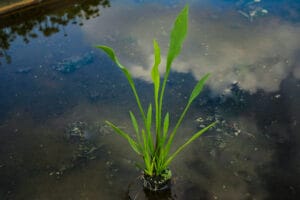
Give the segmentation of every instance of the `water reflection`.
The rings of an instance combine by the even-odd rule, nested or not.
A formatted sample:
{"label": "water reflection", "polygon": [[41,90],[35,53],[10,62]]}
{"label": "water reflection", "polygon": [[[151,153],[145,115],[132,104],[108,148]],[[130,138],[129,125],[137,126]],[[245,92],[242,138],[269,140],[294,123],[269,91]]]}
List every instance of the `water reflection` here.
{"label": "water reflection", "polygon": [[[60,33],[50,33],[50,38],[39,30],[39,19],[25,36],[30,40],[29,44],[24,43],[16,30],[7,50],[13,59],[11,64],[4,63],[0,75],[0,199],[126,199],[128,186],[140,173],[134,166],[137,159],[125,141],[104,125],[104,119],[116,122],[131,132],[128,110],[134,110],[136,106],[128,85],[121,73],[109,60],[91,46],[95,44],[107,44],[115,48],[122,62],[128,66],[136,77],[137,90],[141,92],[142,103],[146,103],[152,99],[152,87],[148,81],[152,55],[152,37],[157,38],[163,48],[162,52],[166,53],[170,24],[183,5],[182,1],[145,1],[111,1],[111,8],[101,10],[101,16],[87,20],[76,15],[69,21],[64,21],[63,8],[53,12],[62,17],[59,23],[49,17],[40,24],[42,28],[49,27],[59,28]],[[168,82],[165,104],[174,120],[182,108],[197,78],[205,72],[213,72],[213,78],[192,107],[178,134],[174,145],[178,146],[191,134],[212,121],[219,120],[218,126],[191,145],[171,166],[176,182],[173,189],[177,200],[194,199],[266,200],[299,199],[300,184],[299,137],[300,102],[299,29],[296,15],[277,14],[289,10],[291,14],[294,9],[284,3],[281,12],[272,1],[261,1],[261,5],[269,11],[267,15],[254,18],[252,22],[238,12],[239,8],[234,0],[202,0],[189,2],[191,6],[188,40],[185,44],[182,56],[177,60]],[[83,21],[84,26],[72,26],[73,19],[78,24]],[[39,38],[31,39],[28,33],[36,33]],[[297,2],[286,1],[296,9]],[[64,38],[64,27],[69,36]],[[27,26],[24,21],[20,27]]]}
{"label": "water reflection", "polygon": [[[99,16],[100,11],[98,6],[106,7],[110,6],[110,2],[107,0],[91,0],[83,1],[73,0],[65,2],[56,1],[37,4],[29,8],[16,12],[11,11],[7,13],[2,13],[0,16],[0,60],[2,56],[9,64],[11,61],[11,56],[7,52],[9,49],[11,44],[16,38],[21,37],[26,44],[32,39],[37,38],[39,34],[47,37],[64,30],[64,27],[71,23],[74,24],[83,25],[83,20]],[[64,36],[68,36],[66,32]]]}
{"label": "water reflection", "polygon": [[[291,74],[299,79],[299,55],[298,55],[300,43],[300,28],[299,24],[284,20],[279,16],[268,15],[256,18],[252,23],[247,19],[235,10],[227,9],[220,10],[214,7],[203,7],[201,3],[192,3],[191,8],[191,19],[188,40],[184,47],[183,53],[179,60],[174,64],[174,70],[182,73],[192,72],[198,80],[204,73],[211,72],[214,74],[209,84],[218,93],[226,92],[232,83],[237,83],[240,87],[253,93],[261,89],[267,91],[275,91],[279,89],[281,81]],[[123,5],[118,5],[117,12],[104,14],[102,20],[96,20],[88,22],[84,29],[87,37],[91,43],[97,43],[106,44],[115,48],[119,54],[121,61],[131,68],[131,70],[135,77],[144,79],[149,81],[149,75],[153,57],[151,45],[151,41],[153,37],[157,38],[163,48],[163,52],[166,52],[169,28],[173,16],[169,13],[178,8],[161,7],[158,5],[152,5],[133,10],[129,6]],[[97,34],[105,35],[102,38],[96,37]],[[131,25],[125,22],[132,21]],[[162,55],[164,61],[166,55]],[[96,27],[102,27],[100,30]]]}

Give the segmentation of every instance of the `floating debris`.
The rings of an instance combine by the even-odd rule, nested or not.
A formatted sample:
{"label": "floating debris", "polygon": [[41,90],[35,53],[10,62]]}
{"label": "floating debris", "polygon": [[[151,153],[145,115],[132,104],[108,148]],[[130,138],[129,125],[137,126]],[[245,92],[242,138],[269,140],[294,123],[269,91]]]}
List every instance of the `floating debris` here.
{"label": "floating debris", "polygon": [[99,151],[102,148],[103,144],[99,144],[95,143],[95,140],[92,140],[92,135],[98,134],[98,131],[94,131],[93,127],[89,126],[86,122],[79,121],[75,121],[75,122],[69,124],[66,129],[66,141],[71,144],[75,146],[75,150],[74,150],[72,155],[70,155],[71,159],[60,167],[49,172],[49,176],[54,176],[59,179],[62,176],[68,171],[78,166],[80,166],[85,165],[88,161],[95,160],[97,157]]}
{"label": "floating debris", "polygon": [[274,97],[277,99],[281,97],[281,95],[280,94],[276,94]]}
{"label": "floating debris", "polygon": [[87,123],[81,121],[77,121],[68,125],[67,129],[66,130],[66,136],[69,141],[79,142],[80,141],[85,141],[89,136],[89,132]]}
{"label": "floating debris", "polygon": [[66,130],[68,141],[69,141],[76,144],[77,146],[75,153],[73,155],[73,161],[84,160],[82,161],[92,160],[96,158],[96,156],[97,150],[103,145],[97,145],[91,140],[92,134],[93,131],[91,127],[90,128],[86,122],[78,121],[77,121],[68,125],[68,127]]}
{"label": "floating debris", "polygon": [[238,7],[238,12],[243,16],[249,19],[250,23],[251,22],[256,18],[260,16],[264,16],[264,15],[268,14],[268,10],[260,6],[261,0],[250,0],[252,1],[246,0],[241,0],[236,4]]}
{"label": "floating debris", "polygon": [[[217,134],[212,135],[209,137],[213,137],[215,142],[215,146],[218,147],[219,150],[227,148],[227,139],[239,136],[242,132],[240,128],[239,127],[238,123],[234,122],[230,122],[222,118],[220,115],[216,114],[217,115],[204,117],[199,117],[195,120],[199,129],[201,129],[205,127],[213,122],[217,121],[217,124],[212,128]],[[210,154],[214,157],[216,152],[210,152]],[[248,133],[244,133],[247,135],[248,137]]]}
{"label": "floating debris", "polygon": [[92,51],[85,54],[81,56],[75,56],[65,59],[57,64],[52,67],[57,71],[64,73],[70,73],[75,71],[87,65],[92,63],[94,60],[94,55]]}

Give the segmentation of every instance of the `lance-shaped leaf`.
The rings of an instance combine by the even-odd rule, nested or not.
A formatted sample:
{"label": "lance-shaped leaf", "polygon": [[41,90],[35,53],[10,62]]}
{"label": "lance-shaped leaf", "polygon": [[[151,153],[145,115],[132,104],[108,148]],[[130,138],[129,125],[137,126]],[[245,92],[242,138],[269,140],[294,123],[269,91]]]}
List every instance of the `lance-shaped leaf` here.
{"label": "lance-shaped leaf", "polygon": [[207,126],[196,133],[187,141],[176,150],[168,159],[165,163],[164,167],[167,167],[170,163],[177,155],[179,153],[187,146],[192,142],[199,137],[205,132],[217,123],[215,122],[213,122],[213,123]]}
{"label": "lance-shaped leaf", "polygon": [[153,152],[154,151],[154,147],[153,140],[151,133],[152,115],[152,106],[150,103],[148,109],[147,113],[146,122],[146,127],[147,137],[148,145],[150,152]]}
{"label": "lance-shaped leaf", "polygon": [[188,27],[188,10],[189,10],[188,6],[184,6],[186,7],[180,12],[175,21],[174,24],[173,28],[171,32],[170,37],[169,49],[167,59],[166,71],[167,73],[170,71],[171,65],[173,61],[179,54],[181,50],[183,42],[186,36]]}
{"label": "lance-shaped leaf", "polygon": [[113,130],[121,136],[126,139],[132,148],[137,154],[142,155],[141,148],[129,135],[129,134],[126,133],[110,122],[109,121],[105,121],[105,123],[109,125],[109,126],[113,128]]}
{"label": "lance-shaped leaf", "polygon": [[206,75],[202,77],[200,81],[197,83],[192,92],[189,99],[188,104],[191,104],[194,100],[201,92],[203,88],[205,83],[209,77],[210,75],[208,72]]}
{"label": "lance-shaped leaf", "polygon": [[163,138],[166,138],[167,136],[168,131],[169,127],[169,114],[168,111],[164,119],[163,130]]}
{"label": "lance-shaped leaf", "polygon": [[170,150],[171,145],[173,141],[174,137],[177,132],[177,131],[189,108],[191,104],[200,93],[202,90],[204,85],[210,74],[207,74],[201,78],[196,85],[193,90],[189,98],[188,102],[181,115],[175,126],[175,127],[170,135],[170,136],[167,143],[165,150],[166,155],[164,156],[167,156]]}
{"label": "lance-shaped leaf", "polygon": [[117,65],[122,71],[126,77],[130,85],[136,99],[136,101],[138,105],[140,112],[143,118],[144,122],[146,122],[146,118],[145,113],[142,107],[139,96],[138,95],[134,82],[131,75],[127,69],[127,68],[122,65],[119,61],[113,49],[109,47],[102,45],[101,45],[96,46],[96,47],[103,50]]}
{"label": "lance-shaped leaf", "polygon": [[142,144],[140,136],[138,124],[135,116],[131,111],[129,111],[133,127],[135,131],[137,140],[140,146]]}
{"label": "lance-shaped leaf", "polygon": [[[154,58],[154,63],[152,68],[151,75],[154,86],[154,93],[155,111],[155,115],[156,131],[157,135],[160,129],[160,119],[161,117],[159,112],[158,111],[159,107],[158,102],[159,93],[160,85],[160,77],[159,70],[158,68],[161,61],[160,52],[160,48],[156,40],[153,40]],[[155,136],[158,137],[158,135]]]}
{"label": "lance-shaped leaf", "polygon": [[187,4],[184,8],[179,14],[176,19],[174,23],[174,25],[171,31],[170,38],[169,48],[167,57],[166,70],[166,71],[161,89],[159,100],[159,111],[161,114],[162,110],[163,98],[166,85],[171,68],[172,63],[174,59],[178,56],[181,50],[182,46],[183,43],[187,33],[188,23],[188,12],[189,8]]}
{"label": "lance-shaped leaf", "polygon": [[154,94],[157,96],[158,96],[160,79],[159,69],[158,68],[161,61],[160,52],[160,48],[156,40],[153,40],[154,57],[154,62],[151,73],[152,80],[154,84],[155,90]]}
{"label": "lance-shaped leaf", "polygon": [[[167,138],[167,135],[169,127],[169,114],[168,112],[165,116],[163,126],[163,132],[162,137],[159,142],[159,148],[160,148],[164,145]],[[164,151],[164,148],[161,148],[163,149],[159,149],[162,151]]]}

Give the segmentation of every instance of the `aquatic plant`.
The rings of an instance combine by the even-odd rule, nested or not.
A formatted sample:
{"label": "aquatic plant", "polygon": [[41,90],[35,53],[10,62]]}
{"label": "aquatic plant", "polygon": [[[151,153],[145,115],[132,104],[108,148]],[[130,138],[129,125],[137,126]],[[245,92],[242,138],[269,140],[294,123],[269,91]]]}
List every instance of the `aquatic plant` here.
{"label": "aquatic plant", "polygon": [[[173,61],[180,53],[182,45],[187,33],[188,21],[188,6],[184,6],[186,7],[180,12],[175,21],[171,33],[166,65],[166,71],[164,75],[162,85],[158,67],[159,67],[161,61],[160,52],[160,48],[156,40],[153,40],[154,56],[154,63],[152,68],[151,75],[154,87],[154,112],[150,103],[146,113],[142,105],[138,93],[131,75],[127,69],[119,61],[112,48],[105,46],[96,46],[101,49],[113,60],[122,71],[126,77],[130,85],[137,103],[138,108],[142,118],[143,124],[142,128],[139,127],[136,117],[131,111],[129,113],[135,133],[135,138],[114,124],[106,120],[106,122],[114,131],[127,140],[133,150],[143,159],[144,163],[143,171],[144,175],[144,187],[154,191],[160,190],[168,186],[170,180],[172,175],[169,166],[172,161],[181,151],[215,124],[215,122],[197,132],[189,139],[175,150],[175,152],[170,152],[171,146],[178,129],[191,104],[201,92],[206,81],[209,78],[210,74],[205,74],[196,85],[192,91],[187,103],[174,128],[170,131],[169,123],[170,117],[168,112],[163,116],[162,110],[164,94]],[[153,135],[152,130],[155,131]],[[155,116],[153,117],[153,112]]]}

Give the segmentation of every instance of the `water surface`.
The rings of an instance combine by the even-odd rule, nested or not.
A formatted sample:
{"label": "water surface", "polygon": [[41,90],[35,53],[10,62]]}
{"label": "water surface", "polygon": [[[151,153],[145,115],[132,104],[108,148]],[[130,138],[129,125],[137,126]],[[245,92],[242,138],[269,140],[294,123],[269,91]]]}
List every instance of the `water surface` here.
{"label": "water surface", "polygon": [[[152,41],[155,37],[161,46],[163,63],[165,62],[171,25],[176,15],[187,2],[190,6],[189,33],[181,54],[174,64],[167,87],[165,110],[170,112],[172,120],[176,121],[196,81],[207,72],[213,73],[203,92],[191,108],[177,136],[174,146],[178,145],[209,122],[217,120],[219,124],[196,141],[172,163],[171,168],[177,181],[175,199],[273,200],[300,199],[300,138],[299,134],[300,106],[300,62],[299,57],[300,37],[300,2],[285,0],[278,1],[264,0],[258,2],[242,0],[156,1],[107,1],[91,0],[81,4],[76,1],[68,4],[37,9],[0,18],[0,165],[0,199],[126,199],[128,185],[141,173],[135,167],[136,157],[124,140],[114,133],[104,124],[105,119],[115,122],[128,131],[132,131],[128,110],[137,111],[130,89],[121,72],[104,54],[93,47],[97,44],[109,45],[115,49],[121,61],[133,74],[144,105],[152,100],[152,87],[149,74],[153,59]],[[75,128],[79,128],[83,135],[76,135]],[[257,13],[251,17],[250,13],[257,9]],[[161,73],[165,72],[161,65]]]}

